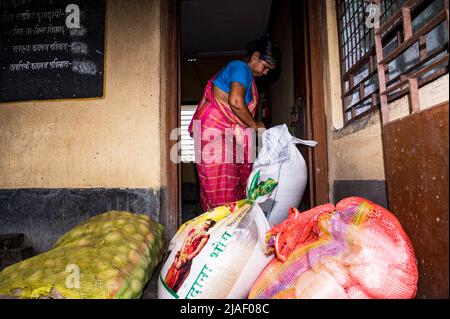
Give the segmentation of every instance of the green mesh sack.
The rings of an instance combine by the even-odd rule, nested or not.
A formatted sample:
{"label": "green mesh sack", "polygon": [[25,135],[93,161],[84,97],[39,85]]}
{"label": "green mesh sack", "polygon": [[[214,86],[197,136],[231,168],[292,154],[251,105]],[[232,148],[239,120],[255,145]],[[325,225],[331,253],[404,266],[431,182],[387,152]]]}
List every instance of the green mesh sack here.
{"label": "green mesh sack", "polygon": [[121,211],[113,211],[90,218],[59,238],[53,248],[49,251],[5,268],[0,274],[0,295],[24,298],[112,299],[111,298],[121,299],[138,298],[142,295],[143,289],[162,257],[164,241],[164,227],[147,216]]}

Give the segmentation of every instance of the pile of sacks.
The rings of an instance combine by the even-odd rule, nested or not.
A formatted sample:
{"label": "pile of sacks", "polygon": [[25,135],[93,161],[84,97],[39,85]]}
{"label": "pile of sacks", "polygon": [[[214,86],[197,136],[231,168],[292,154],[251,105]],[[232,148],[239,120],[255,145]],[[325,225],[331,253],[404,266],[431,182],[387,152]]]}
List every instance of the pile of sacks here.
{"label": "pile of sacks", "polygon": [[[416,258],[410,241],[395,216],[382,207],[362,198],[353,197],[342,200],[335,206],[331,204],[322,205],[301,213],[295,208],[300,204],[307,181],[307,170],[305,162],[295,144],[301,144],[313,147],[317,142],[300,140],[290,135],[285,124],[266,130],[263,134],[263,146],[254,165],[254,170],[249,178],[247,190],[248,198],[241,201],[218,207],[182,225],[170,244],[169,251],[159,278],[158,298],[339,298],[412,298],[416,295],[418,275]],[[267,181],[257,185],[260,178]]]}
{"label": "pile of sacks", "polygon": [[113,211],[95,216],[82,223],[61,237],[50,251],[25,260],[4,269],[0,274],[0,295],[22,298],[83,299],[108,299],[115,298],[120,299],[139,298],[142,294],[144,287],[162,258],[164,241],[163,237],[164,227],[147,216],[123,211]]}
{"label": "pile of sacks", "polygon": [[[362,198],[352,197],[341,201],[335,206],[331,204],[322,205],[302,213],[294,208],[290,209],[288,218],[280,224],[265,232],[264,242],[260,242],[264,231],[269,226],[258,204],[251,205],[247,202],[238,202],[217,208],[183,225],[171,243],[172,251],[161,272],[158,293],[158,298],[234,298],[267,299],[271,298],[290,299],[404,299],[415,297],[418,277],[417,263],[411,243],[395,216],[382,207]],[[195,252],[203,242],[204,247],[197,256]]]}

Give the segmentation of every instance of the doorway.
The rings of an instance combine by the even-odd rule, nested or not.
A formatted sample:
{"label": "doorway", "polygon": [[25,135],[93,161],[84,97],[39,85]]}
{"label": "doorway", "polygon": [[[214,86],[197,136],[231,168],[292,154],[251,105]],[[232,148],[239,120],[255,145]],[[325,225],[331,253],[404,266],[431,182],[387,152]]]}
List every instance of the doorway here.
{"label": "doorway", "polygon": [[[305,210],[315,205],[328,201],[328,188],[326,143],[325,118],[323,103],[323,84],[317,84],[314,88],[309,84],[314,80],[320,82],[322,59],[320,37],[308,37],[308,31],[312,25],[320,23],[319,19],[312,21],[307,11],[317,9],[316,1],[302,2],[286,0],[282,1],[245,1],[246,8],[242,6],[242,1],[224,1],[198,0],[174,0],[163,8],[163,24],[162,28],[164,45],[162,57],[174,78],[162,77],[166,81],[165,85],[176,89],[176,97],[162,94],[162,103],[166,103],[166,130],[176,127],[186,128],[193,111],[201,98],[205,84],[226,62],[246,57],[245,46],[248,42],[267,34],[279,43],[283,54],[282,72],[276,82],[262,81],[257,82],[260,95],[256,118],[265,122],[267,127],[279,124],[287,124],[292,134],[303,139],[313,139],[319,142],[320,146],[313,149],[299,148],[308,165],[308,184],[300,209]],[[185,140],[184,156],[186,160],[178,165],[167,164],[167,210],[162,219],[169,237],[174,234],[181,223],[200,214],[198,176],[189,150],[190,142]],[[166,155],[175,141],[166,140],[168,147]],[[257,17],[252,21],[247,17]]]}
{"label": "doorway", "polygon": [[[271,12],[272,0],[249,0],[245,1],[233,0],[228,1],[212,0],[182,0],[179,2],[180,8],[180,84],[180,115],[181,135],[180,139],[181,145],[181,219],[183,223],[197,216],[203,211],[200,205],[199,179],[194,159],[194,141],[189,135],[187,129],[196,108],[202,97],[204,89],[207,83],[220,69],[233,60],[242,60],[246,58],[246,44],[267,34]],[[264,95],[262,84],[258,82],[258,91],[260,95]],[[261,112],[257,111],[257,119],[261,121]]]}

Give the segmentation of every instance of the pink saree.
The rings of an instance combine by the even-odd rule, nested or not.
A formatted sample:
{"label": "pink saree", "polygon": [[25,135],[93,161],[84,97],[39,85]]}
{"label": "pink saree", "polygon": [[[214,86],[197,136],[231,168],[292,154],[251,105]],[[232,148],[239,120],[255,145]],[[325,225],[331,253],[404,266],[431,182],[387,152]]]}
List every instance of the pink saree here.
{"label": "pink saree", "polygon": [[[216,100],[213,94],[213,83],[215,76],[208,82],[201,100],[197,108],[189,127],[189,132],[194,138],[196,157],[196,162],[200,183],[200,202],[204,211],[238,200],[244,199],[247,179],[251,172],[253,160],[252,145],[252,139],[247,135],[250,131],[246,125],[233,113],[229,104]],[[258,95],[254,78],[252,88],[252,100],[248,106],[250,113],[254,116],[258,99]],[[230,132],[235,133],[230,136]]]}

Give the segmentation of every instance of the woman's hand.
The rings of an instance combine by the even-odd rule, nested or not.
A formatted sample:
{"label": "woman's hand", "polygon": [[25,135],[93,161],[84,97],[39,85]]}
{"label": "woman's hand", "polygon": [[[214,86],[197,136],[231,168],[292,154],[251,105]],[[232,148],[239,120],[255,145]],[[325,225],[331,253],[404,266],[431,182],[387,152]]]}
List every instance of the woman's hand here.
{"label": "woman's hand", "polygon": [[253,125],[251,126],[250,127],[255,130],[261,129],[265,129],[265,126],[263,122],[261,122],[255,121]]}
{"label": "woman's hand", "polygon": [[258,128],[265,129],[265,124],[262,122],[256,122],[254,129],[260,129]]}

